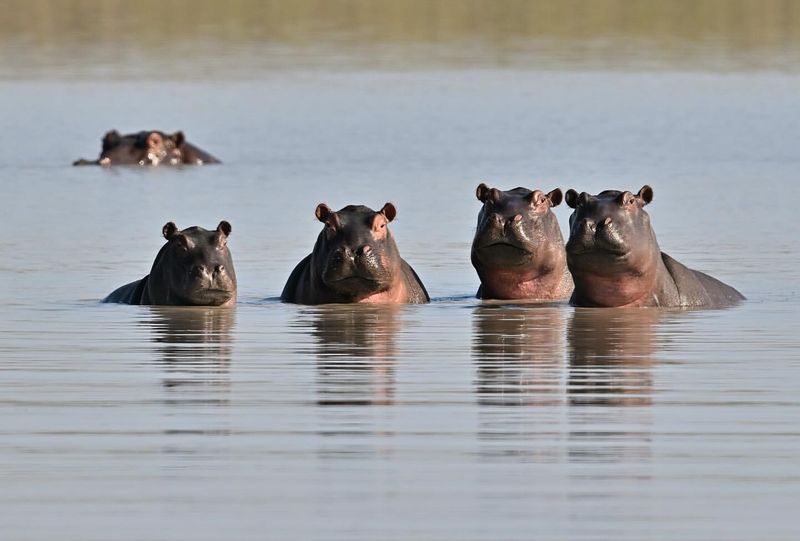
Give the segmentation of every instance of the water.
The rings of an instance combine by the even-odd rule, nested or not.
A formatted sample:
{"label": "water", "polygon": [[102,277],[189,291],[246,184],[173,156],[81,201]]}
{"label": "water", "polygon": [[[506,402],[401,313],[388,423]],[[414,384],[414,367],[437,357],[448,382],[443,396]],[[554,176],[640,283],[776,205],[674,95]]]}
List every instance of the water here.
{"label": "water", "polygon": [[[667,40],[669,55],[641,54],[636,62],[613,65],[641,42],[623,28],[613,38],[630,47],[609,56],[587,45],[603,33],[590,23],[587,37],[558,36],[544,48],[524,32],[514,43],[539,55],[526,63],[503,63],[517,46],[490,40],[500,32],[489,24],[476,66],[454,52],[452,44],[389,33],[395,63],[365,62],[364,30],[336,34],[343,44],[317,48],[297,67],[285,59],[311,53],[293,38],[264,45],[260,62],[218,36],[215,58],[189,57],[174,74],[155,58],[156,74],[139,79],[154,46],[113,46],[74,30],[50,39],[65,50],[98,41],[117,63],[88,64],[43,44],[31,63],[3,62],[0,86],[0,176],[4,233],[0,242],[0,474],[0,538],[62,540],[217,539],[796,539],[800,534],[795,512],[800,496],[799,245],[795,234],[800,86],[790,16],[784,41],[768,32]],[[655,187],[651,215],[662,249],[684,263],[724,279],[750,298],[741,306],[722,311],[598,310],[475,301],[477,279],[468,260],[479,205],[473,191],[480,181],[501,187],[601,189]],[[395,202],[399,216],[391,226],[402,255],[416,268],[434,299],[430,305],[401,307],[301,307],[275,301],[293,265],[309,252],[319,228],[313,209],[322,201],[334,206]],[[153,308],[99,304],[100,297],[148,272],[165,222],[213,227],[223,218],[233,225],[230,244],[239,280],[239,304],[234,310]],[[97,155],[101,134],[112,128],[177,130],[224,161],[224,166],[173,170],[71,168],[72,159]],[[11,52],[28,34],[11,33],[0,49]],[[214,63],[227,64],[224,78],[204,71]],[[644,35],[660,39],[644,13]],[[564,229],[569,209],[554,209]],[[383,29],[383,17],[363,24]],[[576,61],[575,50],[594,51]]]}

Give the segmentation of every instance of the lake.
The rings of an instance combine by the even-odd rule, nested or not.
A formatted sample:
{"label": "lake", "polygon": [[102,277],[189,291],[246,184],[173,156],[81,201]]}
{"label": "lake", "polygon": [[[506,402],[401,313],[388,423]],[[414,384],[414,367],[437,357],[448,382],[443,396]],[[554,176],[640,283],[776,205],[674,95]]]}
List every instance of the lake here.
{"label": "lake", "polygon": [[[147,0],[136,14],[117,4],[72,0],[68,11],[16,0],[0,17],[0,176],[4,232],[0,248],[0,537],[5,540],[278,539],[602,540],[681,539],[791,540],[800,537],[800,303],[800,243],[794,230],[800,166],[800,12],[792,2],[675,2],[637,8],[611,0],[565,7],[559,2],[484,2],[332,3],[231,1],[228,8],[203,0],[184,18],[180,1],[156,15],[158,3]],[[734,286],[749,300],[727,310],[576,309],[566,305],[479,302],[469,251],[480,205],[473,192],[481,181],[493,186],[588,191],[654,187],[654,202],[647,207],[663,251]],[[310,251],[321,225],[313,218],[316,204],[381,206],[389,200],[399,209],[391,228],[402,255],[419,273],[433,299],[429,306],[287,306],[276,300],[293,266]],[[166,221],[212,228],[224,218],[234,227],[229,242],[240,287],[236,309],[185,309],[100,304],[105,294],[148,273]],[[189,140],[222,159],[224,165],[182,169],[72,168],[72,159],[97,156],[104,131],[183,130]],[[554,210],[565,232],[570,209],[563,204]]]}

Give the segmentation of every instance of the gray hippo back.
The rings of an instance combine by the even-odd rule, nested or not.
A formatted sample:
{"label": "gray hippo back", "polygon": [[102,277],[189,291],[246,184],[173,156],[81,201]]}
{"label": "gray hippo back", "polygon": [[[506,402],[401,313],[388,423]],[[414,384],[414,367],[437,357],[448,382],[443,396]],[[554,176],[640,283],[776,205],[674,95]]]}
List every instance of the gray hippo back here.
{"label": "gray hippo back", "polygon": [[565,196],[566,203],[575,210],[570,217],[570,237],[566,246],[568,265],[576,287],[570,301],[575,306],[642,306],[719,308],[733,305],[744,300],[744,296],[732,287],[704,273],[688,268],[660,250],[648,214],[643,208],[653,200],[653,189],[645,185],[636,195],[628,191],[607,190],[595,195],[568,190]]}
{"label": "gray hippo back", "polygon": [[325,225],[316,241],[312,253],[301,261],[292,272],[281,294],[281,301],[310,305],[334,303],[425,303],[429,301],[429,297],[420,279],[408,263],[402,259],[387,225],[396,217],[396,207],[387,202],[379,212],[362,205],[350,205],[335,213],[325,204],[318,205],[315,212],[317,219]]}
{"label": "gray hippo back", "polygon": [[231,225],[223,220],[214,231],[209,231],[197,226],[179,231],[173,222],[169,222],[163,227],[162,232],[167,241],[157,254],[149,274],[143,278],[120,287],[105,298],[103,302],[150,305],[197,306],[233,306],[236,301],[237,283],[231,255],[227,245],[227,240],[231,232]]}

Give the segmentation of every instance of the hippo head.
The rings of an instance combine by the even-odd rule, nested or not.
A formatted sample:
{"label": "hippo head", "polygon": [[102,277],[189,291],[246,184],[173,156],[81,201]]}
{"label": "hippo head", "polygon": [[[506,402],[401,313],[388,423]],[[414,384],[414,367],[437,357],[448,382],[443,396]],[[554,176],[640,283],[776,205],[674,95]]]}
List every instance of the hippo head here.
{"label": "hippo head", "polygon": [[387,225],[396,217],[396,207],[391,203],[386,203],[379,212],[364,206],[349,205],[335,213],[325,204],[318,205],[315,212],[317,219],[326,225],[316,241],[313,253],[313,267],[324,285],[335,293],[351,300],[386,291],[392,286],[393,280],[401,271],[401,261],[397,247]]}
{"label": "hippo head", "polygon": [[170,165],[177,165],[183,162],[182,150],[185,140],[183,132],[179,131],[171,135],[158,131],[142,131],[135,134],[121,135],[115,129],[105,134],[102,143],[102,150],[98,163],[103,166],[118,165],[158,165],[162,163]]}
{"label": "hippo head", "polygon": [[[607,305],[623,305],[627,297],[634,296],[644,289],[643,281],[654,281],[660,256],[660,252],[648,213],[642,208],[653,200],[653,189],[645,184],[636,195],[628,191],[607,190],[593,196],[585,192],[579,194],[570,188],[564,196],[568,206],[575,210],[570,217],[570,236],[566,246],[568,266],[576,282],[576,292],[582,282],[599,295],[617,296],[617,299],[590,299],[598,304]],[[597,286],[602,281],[606,286]],[[613,282],[614,286],[607,285]]]}
{"label": "hippo head", "polygon": [[476,197],[484,204],[478,216],[478,223],[472,246],[472,264],[479,270],[504,269],[528,269],[539,274],[551,271],[558,261],[563,262],[563,241],[557,219],[550,209],[560,204],[562,200],[562,191],[557,188],[546,194],[538,189],[533,191],[520,187],[505,192],[482,183],[476,188]]}
{"label": "hippo head", "polygon": [[231,232],[231,225],[226,221],[221,221],[215,230],[211,231],[195,226],[180,231],[172,221],[165,224],[162,230],[163,235],[167,240],[155,260],[148,284],[150,295],[154,304],[195,305],[213,306],[230,305],[235,303],[237,285],[231,255],[227,246],[227,240]]}

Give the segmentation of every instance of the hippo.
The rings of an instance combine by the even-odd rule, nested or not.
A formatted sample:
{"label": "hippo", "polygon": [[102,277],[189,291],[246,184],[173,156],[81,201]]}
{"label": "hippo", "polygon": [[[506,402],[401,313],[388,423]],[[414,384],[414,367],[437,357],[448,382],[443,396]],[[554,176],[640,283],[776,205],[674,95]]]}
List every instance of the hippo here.
{"label": "hippo", "polygon": [[574,190],[568,190],[564,196],[568,206],[574,209],[570,219],[570,236],[566,246],[568,265],[576,287],[570,301],[574,306],[597,307],[696,307],[719,308],[733,305],[745,299],[743,295],[728,285],[704,273],[688,268],[660,250],[647,212],[643,208],[653,200],[653,189],[645,184],[636,195],[628,191],[607,190],[593,196],[585,192],[579,194]]}
{"label": "hippo", "polygon": [[157,254],[149,274],[143,278],[118,288],[105,298],[103,302],[144,305],[203,306],[233,306],[236,302],[237,283],[230,252],[227,246],[227,240],[231,232],[231,225],[226,221],[221,221],[215,230],[211,231],[195,226],[180,231],[172,221],[163,226],[162,233],[167,241]]}
{"label": "hippo", "polygon": [[397,212],[393,203],[386,203],[379,212],[362,205],[349,205],[334,213],[326,204],[319,204],[315,212],[316,218],[325,225],[318,237],[312,252],[294,268],[281,294],[281,300],[285,302],[311,305],[335,303],[427,303],[430,299],[425,287],[411,266],[401,256],[387,225],[395,218]]}
{"label": "hippo", "polygon": [[160,164],[171,165],[196,165],[221,163],[218,159],[188,142],[181,130],[170,135],[160,131],[141,131],[137,133],[122,135],[115,130],[106,133],[102,140],[102,150],[100,156],[97,160],[78,159],[72,165],[99,165],[103,166],[124,165],[156,166]]}
{"label": "hippo", "polygon": [[561,204],[562,192],[557,188],[546,194],[539,190],[532,191],[521,186],[505,192],[482,183],[476,189],[476,198],[484,204],[479,214],[477,227],[471,250],[471,261],[481,281],[476,297],[486,299],[527,299],[543,301],[568,300],[573,288],[572,280],[567,268],[563,237],[556,217],[550,209]]}

